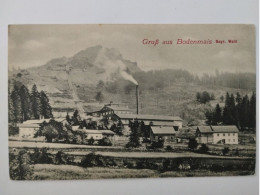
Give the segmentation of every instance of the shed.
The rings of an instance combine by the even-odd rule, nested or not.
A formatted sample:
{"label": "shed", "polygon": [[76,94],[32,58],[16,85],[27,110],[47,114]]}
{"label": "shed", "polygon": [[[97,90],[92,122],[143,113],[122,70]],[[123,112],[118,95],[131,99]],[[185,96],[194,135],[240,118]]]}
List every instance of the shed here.
{"label": "shed", "polygon": [[173,127],[165,127],[151,126],[151,130],[150,137],[152,141],[157,141],[161,139],[165,140],[163,141],[174,142],[176,139],[176,132]]}

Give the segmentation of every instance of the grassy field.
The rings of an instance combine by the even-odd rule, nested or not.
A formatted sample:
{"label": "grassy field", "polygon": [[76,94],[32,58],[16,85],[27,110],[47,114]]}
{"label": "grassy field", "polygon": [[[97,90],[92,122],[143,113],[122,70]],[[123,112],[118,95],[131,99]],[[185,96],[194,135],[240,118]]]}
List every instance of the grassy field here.
{"label": "grassy field", "polygon": [[137,169],[115,168],[100,168],[102,167],[85,168],[69,165],[59,165],[41,164],[37,164],[33,166],[34,171],[33,175],[33,179],[38,180],[49,180],[47,179],[56,180],[62,180],[85,179],[101,179],[124,178],[145,178],[150,177],[148,178],[163,177],[186,177],[217,176],[229,176],[250,175],[254,172],[246,171],[234,171],[218,172],[214,172],[206,170],[190,171],[169,171],[162,173],[155,170],[143,169]]}
{"label": "grassy field", "polygon": [[[213,155],[203,154],[188,152],[179,153],[169,152],[103,152],[99,151],[94,153],[97,154],[104,156],[110,157],[127,158],[184,158],[188,157],[197,158],[195,157],[202,158],[208,158],[227,159],[242,159],[247,157],[239,157],[221,156]],[[67,152],[67,154],[79,156],[83,156],[91,152],[87,152],[81,151],[79,152]]]}
{"label": "grassy field", "polygon": [[[64,148],[73,149],[86,149],[97,148],[97,149],[108,148],[104,146],[88,145],[70,144],[55,143],[39,142],[34,141],[36,142],[22,141],[24,142],[18,141],[10,141],[9,139],[9,147],[14,148],[21,148],[25,147],[30,148],[43,148],[43,147],[55,149],[60,149]],[[117,147],[109,146],[110,149],[117,148],[119,147]]]}
{"label": "grassy field", "polygon": [[[191,157],[215,158],[240,158],[242,157],[237,157],[221,156],[205,154],[201,154],[190,152],[184,151],[180,153],[180,152],[159,152],[137,151],[130,151],[126,150],[123,148],[119,149],[118,147],[114,147],[86,145],[66,144],[55,143],[37,142],[31,142],[9,141],[9,147],[12,148],[49,148],[53,150],[58,149],[58,150],[62,149],[66,150],[66,154],[67,153],[71,155],[83,156],[93,151],[90,149],[94,149],[97,151],[94,153],[99,154],[104,156],[117,157],[123,157],[138,158],[142,157],[147,158],[170,158]],[[223,146],[209,146],[214,148],[217,147],[220,151],[223,147]],[[239,147],[241,149],[238,144],[237,146],[231,146],[235,148]],[[253,145],[249,148],[252,149]],[[244,147],[246,146],[242,146],[242,148]],[[68,153],[67,151],[68,149],[69,151]],[[252,151],[255,152],[255,150]]]}
{"label": "grassy field", "polygon": [[83,168],[78,166],[66,165],[59,165],[41,164],[37,164],[33,166],[34,171],[33,178],[37,180],[51,179],[54,180],[61,180],[84,179],[90,179],[113,178],[137,178],[156,177],[158,176],[156,172],[157,171],[145,169],[140,170],[138,169],[110,168],[95,167],[91,168]]}

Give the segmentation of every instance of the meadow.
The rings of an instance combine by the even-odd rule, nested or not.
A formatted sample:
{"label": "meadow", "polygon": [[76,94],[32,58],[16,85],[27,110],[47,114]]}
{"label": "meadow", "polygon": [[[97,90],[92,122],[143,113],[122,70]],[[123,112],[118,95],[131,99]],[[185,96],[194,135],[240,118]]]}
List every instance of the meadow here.
{"label": "meadow", "polygon": [[33,165],[34,172],[32,176],[34,180],[70,180],[79,179],[77,180],[84,179],[105,179],[128,178],[146,178],[169,177],[188,177],[217,176],[235,176],[250,175],[254,173],[251,171],[235,171],[217,172],[206,170],[179,171],[169,171],[161,173],[160,171],[147,169],[136,169],[118,168],[96,167],[83,168],[78,166],[68,165],[61,165],[39,164]]}

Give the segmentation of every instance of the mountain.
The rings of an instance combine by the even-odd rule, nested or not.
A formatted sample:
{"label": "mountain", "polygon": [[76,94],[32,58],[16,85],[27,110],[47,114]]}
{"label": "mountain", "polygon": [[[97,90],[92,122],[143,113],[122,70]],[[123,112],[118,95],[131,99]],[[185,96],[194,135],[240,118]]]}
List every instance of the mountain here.
{"label": "mountain", "polygon": [[[104,82],[108,82],[114,80],[115,78],[122,77],[120,73],[122,71],[126,71],[130,74],[137,72],[142,70],[137,66],[137,63],[123,58],[119,51],[113,48],[108,49],[99,45],[94,47],[90,47],[77,53],[71,57],[64,57],[53,59],[49,61],[44,65],[37,67],[30,68],[19,71],[21,75],[17,77],[18,72],[14,72],[11,76],[12,77],[19,80],[25,84],[30,86],[35,84],[49,93],[66,90],[68,89],[68,75],[66,69],[67,67],[69,70],[69,76],[73,84],[77,86],[86,85],[90,86],[97,84],[99,80],[103,80]],[[53,87],[57,89],[53,91]]]}
{"label": "mountain", "polygon": [[[217,103],[224,104],[221,100],[221,96],[225,96],[226,92],[235,94],[238,92],[242,95],[246,94],[251,95],[255,88],[255,83],[256,75],[247,73],[223,73],[213,76],[205,75],[200,78],[186,70],[175,70],[171,69],[165,70],[159,70],[143,71],[138,67],[137,63],[123,58],[119,51],[113,48],[105,48],[99,45],[94,47],[90,47],[77,53],[71,57],[63,57],[50,60],[44,65],[27,69],[10,72],[9,77],[9,87],[12,87],[14,80],[25,84],[30,90],[33,84],[37,85],[39,91],[43,90],[48,94],[53,111],[60,111],[69,112],[76,109],[86,111],[92,111],[100,108],[103,104],[96,101],[96,95],[101,92],[104,98],[103,102],[119,102],[128,104],[131,109],[136,109],[135,94],[135,86],[138,81],[140,93],[140,112],[143,114],[150,114],[173,115],[180,116],[190,123],[201,121],[205,119],[205,111],[209,109],[213,109]],[[216,99],[208,104],[199,104],[196,100],[196,93],[206,91],[214,95]],[[103,84],[97,85],[102,80]]]}

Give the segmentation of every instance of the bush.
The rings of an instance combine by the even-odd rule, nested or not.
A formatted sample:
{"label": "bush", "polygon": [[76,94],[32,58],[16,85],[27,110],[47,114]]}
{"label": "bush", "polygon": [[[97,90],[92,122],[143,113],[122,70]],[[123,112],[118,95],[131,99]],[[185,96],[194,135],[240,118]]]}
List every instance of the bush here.
{"label": "bush", "polygon": [[157,141],[153,141],[150,148],[153,149],[163,148],[164,146],[164,140],[162,139],[158,141],[156,142]]}
{"label": "bush", "polygon": [[199,148],[199,152],[203,153],[207,153],[209,149],[207,145],[205,144],[201,144],[201,147]]}
{"label": "bush", "polygon": [[52,162],[52,158],[50,158],[47,152],[47,149],[45,148],[40,149],[36,148],[34,150],[34,154],[33,152],[30,156],[32,163],[37,164],[51,164]]}
{"label": "bush", "polygon": [[173,151],[173,150],[172,146],[168,145],[167,145],[165,149],[167,151]]}
{"label": "bush", "polygon": [[237,147],[235,150],[235,154],[234,152],[235,155],[239,155],[239,149]]}
{"label": "bush", "polygon": [[166,171],[170,169],[170,164],[171,164],[169,159],[167,159],[163,161],[162,170],[161,169],[162,172]]}
{"label": "bush", "polygon": [[80,164],[82,165],[80,166],[87,167],[101,166],[105,165],[104,164],[101,158],[102,157],[101,155],[97,155],[93,153],[90,153],[83,157]]}
{"label": "bush", "polygon": [[217,172],[221,172],[225,170],[224,166],[223,165],[213,164],[210,168],[211,171]]}
{"label": "bush", "polygon": [[93,137],[91,137],[88,141],[88,145],[93,145],[95,141]]}
{"label": "bush", "polygon": [[134,168],[134,167],[133,163],[129,162],[125,160],[123,162],[124,167],[128,168],[131,169],[129,168]]}
{"label": "bush", "polygon": [[144,160],[141,160],[136,163],[136,167],[134,168],[139,169],[158,169],[158,165],[152,161],[147,159],[142,159]]}
{"label": "bush", "polygon": [[193,138],[191,139],[190,139],[188,144],[188,148],[192,150],[196,149],[198,145],[197,141]]}
{"label": "bush", "polygon": [[196,98],[198,102],[205,104],[211,100],[212,99],[210,98],[216,98],[212,96],[212,97],[210,95],[207,91],[203,91],[202,93],[198,92],[196,94]]}
{"label": "bush", "polygon": [[227,155],[225,154],[229,153],[230,150],[229,147],[224,147],[224,149],[222,151],[223,155]]}
{"label": "bush", "polygon": [[68,157],[67,154],[63,153],[65,152],[59,151],[58,151],[55,156],[54,159],[54,164],[59,164],[57,165],[62,164],[71,164],[71,162]]}
{"label": "bush", "polygon": [[82,135],[78,134],[75,134],[73,139],[73,143],[79,144],[83,144],[83,142]]}
{"label": "bush", "polygon": [[9,135],[9,136],[13,136],[19,134],[19,128],[12,125],[9,125],[8,131]]}
{"label": "bush", "polygon": [[10,153],[9,156],[9,160],[10,178],[13,180],[24,180],[31,179],[32,174],[32,170],[30,167],[31,162],[30,157],[30,156],[26,150],[20,150],[18,154],[14,154]]}
{"label": "bush", "polygon": [[102,138],[102,139],[98,141],[98,145],[103,146],[112,146],[112,144],[110,140],[106,137]]}

